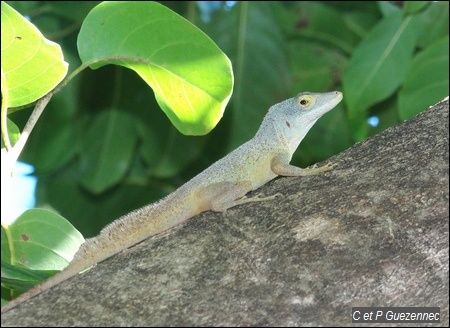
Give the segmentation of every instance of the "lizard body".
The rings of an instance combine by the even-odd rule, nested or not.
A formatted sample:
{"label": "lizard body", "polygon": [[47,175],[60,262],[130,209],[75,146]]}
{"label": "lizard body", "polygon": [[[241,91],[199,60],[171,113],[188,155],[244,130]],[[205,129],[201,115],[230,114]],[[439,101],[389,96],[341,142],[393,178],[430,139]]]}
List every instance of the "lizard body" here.
{"label": "lizard body", "polygon": [[135,210],[119,218],[102,229],[98,236],[87,239],[80,247],[74,258],[66,268],[52,277],[21,295],[1,308],[3,313],[35,296],[72,277],[84,270],[151,236],[155,235],[173,227],[202,212],[209,210],[222,212],[234,206],[248,202],[266,200],[274,197],[258,198],[245,198],[247,193],[260,187],[277,176],[303,176],[320,173],[331,169],[332,165],[326,165],[320,168],[303,169],[289,164],[294,152],[309,130],[321,116],[336,106],[343,98],[342,92],[314,93],[304,92],[271,107],[265,117],[256,135],[250,140],[220,160],[216,162],[160,201]]}

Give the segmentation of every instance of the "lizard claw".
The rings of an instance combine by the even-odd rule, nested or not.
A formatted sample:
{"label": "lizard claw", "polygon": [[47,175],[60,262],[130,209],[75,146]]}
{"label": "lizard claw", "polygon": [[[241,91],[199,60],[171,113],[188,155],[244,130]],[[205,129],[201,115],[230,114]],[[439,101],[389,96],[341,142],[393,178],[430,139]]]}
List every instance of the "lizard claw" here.
{"label": "lizard claw", "polygon": [[333,163],[329,162],[324,166],[330,169],[329,170],[333,169],[338,166],[340,165],[337,163]]}

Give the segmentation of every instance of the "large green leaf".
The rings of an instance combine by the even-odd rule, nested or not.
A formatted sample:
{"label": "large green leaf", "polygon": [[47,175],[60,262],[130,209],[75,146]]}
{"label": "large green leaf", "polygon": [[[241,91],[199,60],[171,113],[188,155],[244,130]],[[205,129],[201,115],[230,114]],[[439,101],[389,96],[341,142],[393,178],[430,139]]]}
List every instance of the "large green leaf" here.
{"label": "large green leaf", "polygon": [[364,122],[368,108],[393,94],[403,80],[416,43],[417,34],[415,30],[414,17],[409,16],[404,19],[401,12],[394,12],[386,17],[367,35],[354,52],[343,77],[344,97],[348,107],[348,115],[357,139],[363,139],[366,134]]}
{"label": "large green leaf", "polygon": [[81,182],[87,189],[94,193],[100,193],[113,186],[121,180],[129,169],[137,140],[137,133],[136,128],[137,122],[135,118],[126,112],[112,109],[101,112],[92,122],[87,133],[83,136],[81,144],[81,163],[83,171]]}
{"label": "large green leaf", "polygon": [[53,42],[46,39],[37,28],[23,17],[6,3],[1,2],[1,28],[2,32],[1,43],[1,65],[3,73],[5,74],[8,91],[8,107],[16,107],[28,104],[42,97],[50,91],[65,77],[68,67],[67,63],[63,59],[63,55],[60,46]]}
{"label": "large green leaf", "polygon": [[224,12],[218,26],[217,42],[232,58],[236,82],[234,94],[232,100],[233,109],[232,116],[231,149],[235,148],[254,136],[270,106],[289,97],[291,88],[285,45],[280,27],[276,20],[274,13],[274,6],[281,6],[275,2],[249,2],[243,1],[234,6],[230,11]]}
{"label": "large green leaf", "polygon": [[154,91],[159,104],[174,125],[184,134],[199,135],[209,132],[219,121],[232,92],[233,78],[230,61],[210,38],[189,22],[163,5],[153,2],[103,2],[94,8],[85,19],[78,37],[78,48],[82,62],[95,69],[111,63],[133,69]]}
{"label": "large green leaf", "polygon": [[404,84],[399,93],[398,102],[400,118],[404,120],[413,117],[421,111],[441,100],[449,94],[449,40],[447,36],[446,38],[430,46],[416,56],[413,60],[407,73]]}
{"label": "large green leaf", "polygon": [[11,264],[16,265],[34,270],[62,270],[72,259],[75,253],[84,240],[81,234],[66,220],[58,214],[42,209],[32,209],[25,212],[9,225],[2,226],[2,260]]}

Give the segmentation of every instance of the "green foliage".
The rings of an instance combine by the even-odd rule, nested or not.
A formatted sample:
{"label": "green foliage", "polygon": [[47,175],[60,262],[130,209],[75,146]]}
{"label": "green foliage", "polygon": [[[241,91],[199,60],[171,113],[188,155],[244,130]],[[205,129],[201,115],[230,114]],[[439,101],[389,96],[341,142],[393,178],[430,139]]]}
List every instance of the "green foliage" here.
{"label": "green foliage", "polygon": [[83,136],[80,150],[83,154],[80,165],[83,168],[80,182],[86,189],[95,194],[99,194],[121,181],[127,172],[134,152],[137,141],[137,136],[134,132],[135,126],[135,121],[128,113],[118,110],[110,109],[100,113],[94,117],[89,128]]}
{"label": "green foliage", "polygon": [[382,19],[364,39],[353,53],[343,78],[344,91],[351,127],[355,133],[358,140],[367,136],[368,125],[364,124],[367,117],[367,111],[370,107],[393,94],[404,80],[405,74],[414,50],[417,37],[414,17],[410,16],[404,19],[402,13],[398,11],[391,14]]}
{"label": "green foliage", "polygon": [[[217,26],[205,26],[205,30],[216,37],[218,44],[230,57],[233,63],[236,82],[234,92],[231,101],[233,113],[229,135],[230,140],[229,149],[234,149],[253,137],[269,107],[277,101],[291,97],[290,91],[291,85],[287,63],[287,54],[283,46],[283,36],[280,26],[275,17],[275,12],[282,9],[280,3],[274,2],[246,2],[240,2],[229,12],[220,12],[217,18]],[[214,31],[209,30],[214,27]]]}
{"label": "green foliage", "polygon": [[[7,240],[2,238],[2,260],[8,260],[11,264],[15,264],[19,263],[23,266],[35,270],[41,270],[45,269],[60,270],[65,267],[71,259],[78,248],[84,241],[82,236],[69,222],[59,215],[53,212],[42,209],[32,209],[26,211],[15,220],[14,224],[2,226],[4,228]],[[52,238],[47,238],[50,234]]]}
{"label": "green foliage", "polygon": [[[415,115],[448,95],[448,25],[449,17],[448,2],[413,1],[397,2],[240,2],[228,9],[224,3],[204,21],[195,2],[165,2],[172,10],[157,3],[37,2],[10,2],[21,15],[30,15],[32,25],[2,2],[2,134],[7,132],[13,146],[31,113],[15,106],[29,104],[53,89],[66,74],[67,63],[71,72],[81,64],[81,68],[63,82],[64,88],[53,96],[34,129],[20,158],[34,165],[38,179],[37,200],[39,206],[50,206],[70,220],[86,236],[96,235],[102,227],[124,213],[160,198],[254,135],[270,106],[305,90],[320,92],[344,89],[344,102],[321,119],[308,134],[294,157],[293,164],[304,166],[323,160],[349,147],[354,143]],[[42,267],[26,272],[2,262],[2,269],[10,273],[2,284],[22,290],[40,280],[57,267]],[[49,50],[42,65],[32,61],[23,75],[19,74],[21,56],[16,56],[18,45],[25,55]],[[186,136],[179,133],[204,134],[216,125],[228,103],[223,119],[209,136],[201,137]],[[374,128],[366,122],[371,115],[380,118],[380,125]],[[9,243],[7,232],[13,225],[2,230],[2,246]],[[56,68],[47,75],[39,73],[53,61]],[[34,43],[25,44],[27,31],[34,31]],[[88,66],[95,69],[76,74]],[[17,23],[3,26],[13,18]],[[235,75],[233,95],[228,104]]]}
{"label": "green foliage", "polygon": [[[449,42],[448,37],[432,44],[423,51],[417,54],[409,64],[409,68],[406,74],[405,81],[398,95],[398,107],[400,118],[405,120],[416,115],[425,108],[430,107],[430,99],[439,99],[448,94],[449,86],[449,60],[448,56]],[[424,83],[425,80],[429,83]]]}
{"label": "green foliage", "polygon": [[[7,119],[7,125],[8,133],[11,144],[15,144],[19,138],[20,134],[19,128],[9,119]],[[2,138],[1,145],[2,146],[0,147],[5,148],[4,142]]]}
{"label": "green foliage", "polygon": [[[62,216],[44,209],[32,209],[26,211],[15,220],[13,224],[8,225],[2,224],[1,236],[2,248],[1,246],[2,266],[2,286],[10,288],[16,292],[22,292],[45,279],[50,275],[64,268],[72,259],[75,253],[84,241],[82,235],[66,220]],[[15,296],[14,292],[10,294]]]}
{"label": "green foliage", "polygon": [[16,11],[5,3],[2,2],[1,6],[2,36],[1,40],[2,62],[2,74],[4,74],[6,85],[2,85],[2,95],[4,94],[3,90],[7,88],[8,98],[7,107],[16,107],[28,104],[35,101],[43,96],[53,89],[65,76],[67,72],[67,63],[63,61],[63,55],[59,45],[45,38],[38,29],[24,18]]}
{"label": "green foliage", "polygon": [[134,70],[147,83],[152,87],[159,105],[179,131],[185,134],[202,135],[210,131],[221,117],[232,91],[233,83],[230,61],[214,43],[211,39],[193,25],[169,9],[155,2],[142,2],[131,4],[124,2],[103,2],[92,10],[83,22],[78,38],[78,48],[82,62],[93,68],[98,68],[108,64],[117,64]]}

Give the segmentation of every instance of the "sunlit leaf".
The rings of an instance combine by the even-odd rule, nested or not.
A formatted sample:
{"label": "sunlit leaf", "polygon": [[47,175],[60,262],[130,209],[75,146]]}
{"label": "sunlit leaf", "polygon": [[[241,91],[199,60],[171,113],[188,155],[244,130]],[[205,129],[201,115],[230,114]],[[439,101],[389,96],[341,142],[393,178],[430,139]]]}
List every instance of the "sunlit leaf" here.
{"label": "sunlit leaf", "polygon": [[184,134],[200,135],[208,132],[215,126],[221,117],[231,94],[233,85],[233,78],[230,61],[210,38],[189,22],[163,5],[153,2],[103,2],[93,9],[85,19],[78,37],[78,48],[82,62],[95,69],[109,64],[120,65],[134,70],[154,91],[159,104],[174,125]]}
{"label": "sunlit leaf", "polygon": [[25,212],[9,225],[3,226],[4,232],[2,232],[2,260],[7,261],[13,265],[17,265],[34,270],[62,270],[72,259],[75,253],[84,240],[81,234],[66,220],[58,214],[42,209],[32,209]]}
{"label": "sunlit leaf", "polygon": [[2,32],[1,43],[1,62],[2,70],[5,74],[8,91],[8,107],[14,107],[24,105],[32,102],[42,97],[50,91],[66,76],[68,65],[64,60],[60,45],[46,39],[34,25],[28,21],[6,3],[1,2],[1,28]]}

